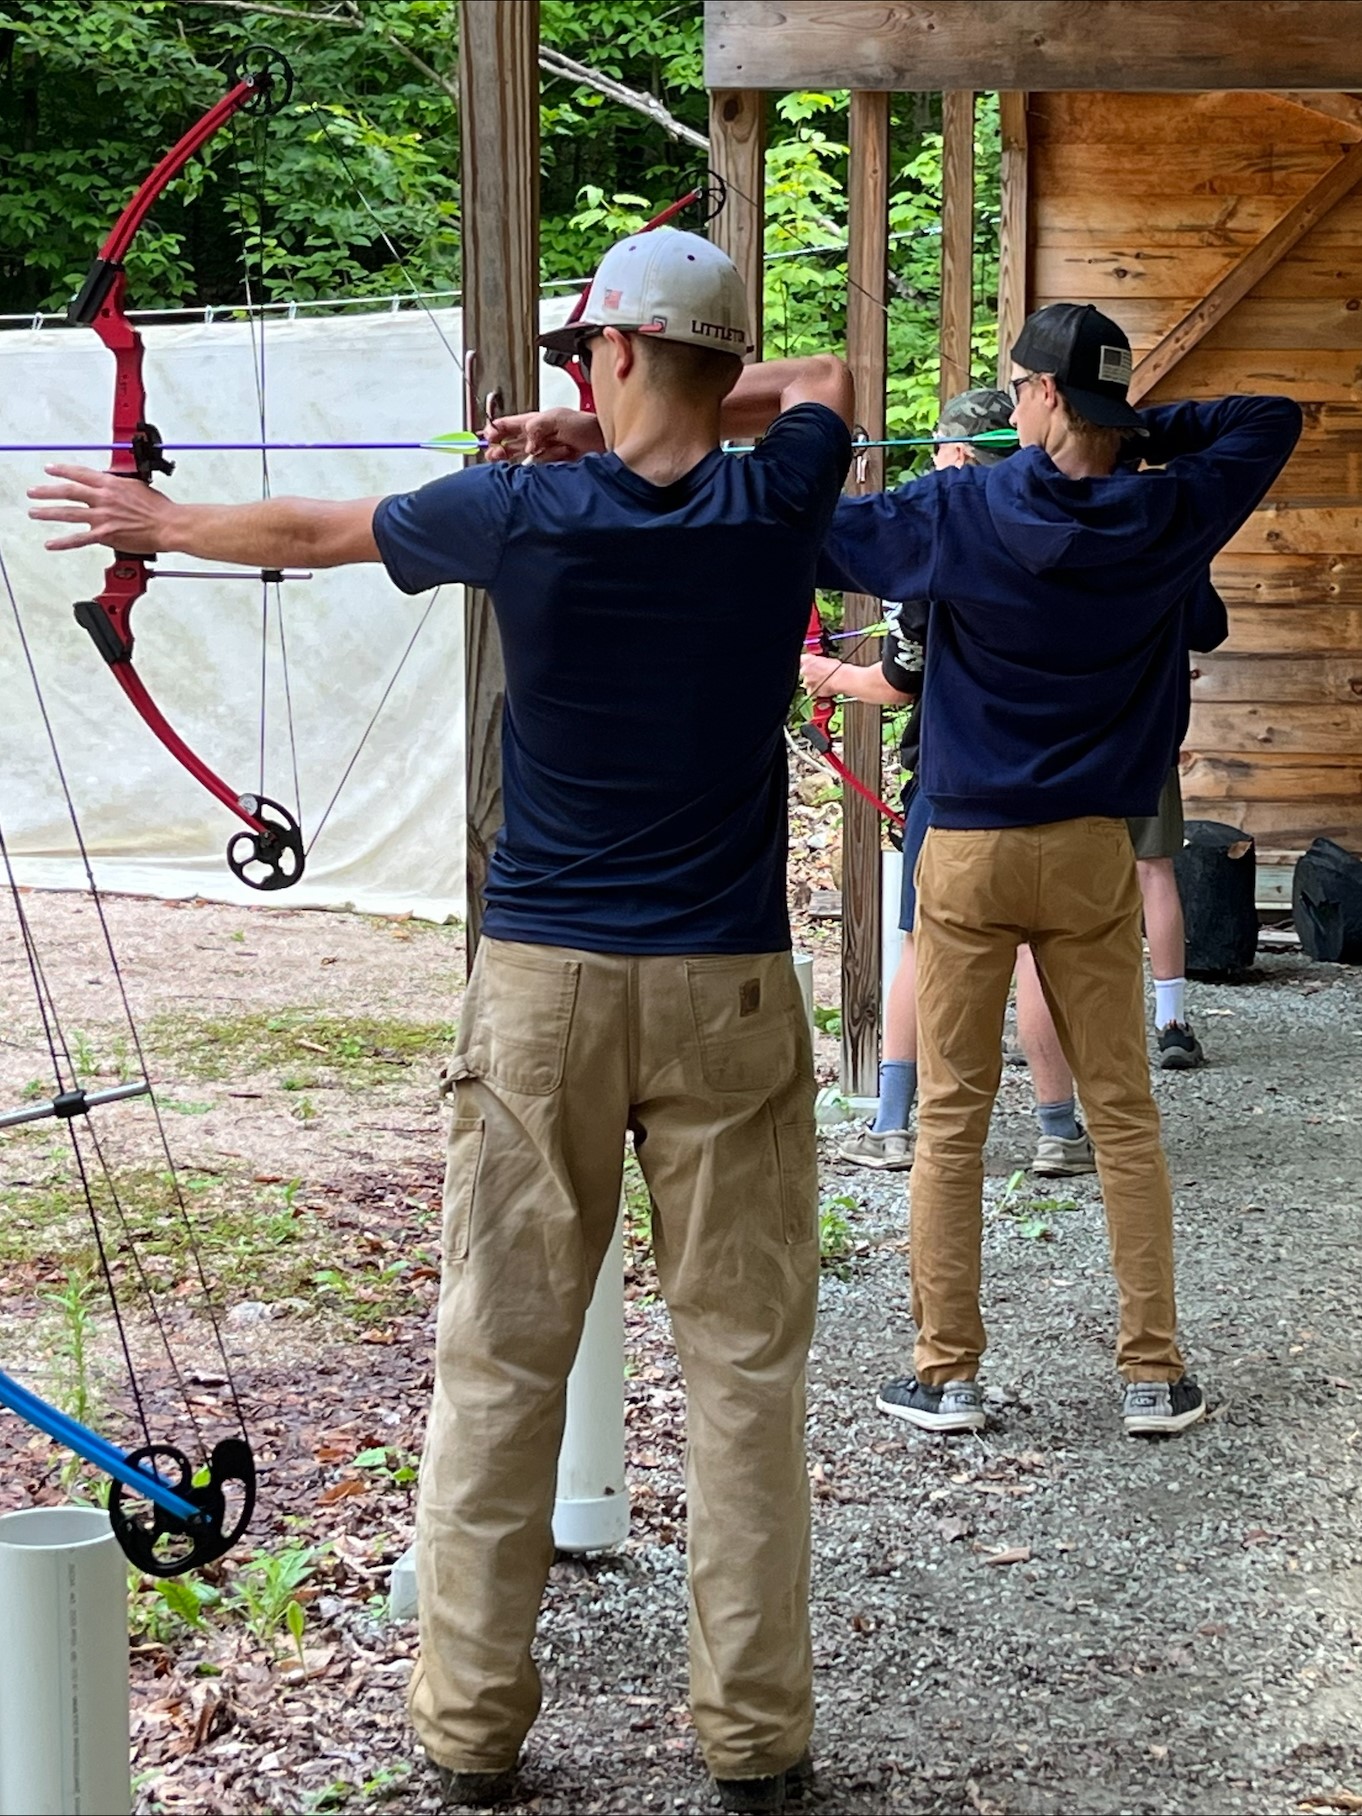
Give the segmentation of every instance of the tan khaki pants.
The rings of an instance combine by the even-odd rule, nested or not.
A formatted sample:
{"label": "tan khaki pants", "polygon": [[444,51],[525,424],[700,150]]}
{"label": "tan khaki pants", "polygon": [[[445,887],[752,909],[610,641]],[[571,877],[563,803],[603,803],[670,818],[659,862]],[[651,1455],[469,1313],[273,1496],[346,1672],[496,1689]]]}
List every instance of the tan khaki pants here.
{"label": "tan khaki pants", "polygon": [[1184,1372],[1177,1346],[1171,1196],[1146,1052],[1139,892],[1130,837],[1124,819],[1086,818],[1033,827],[971,831],[930,829],[918,865],[917,994],[920,1037],[918,1139],[910,1183],[912,1310],[918,1331],[914,1368],[924,1384],[974,1377],[986,1342],[979,1301],[984,1146],[1001,1073],[1001,1034],[1017,945],[1029,942],[1065,1056],[1074,1073],[1096,1154],[1120,1303],[1116,1364],[1127,1380],[1173,1380]]}
{"label": "tan khaki pants", "polygon": [[654,1205],[654,1251],[687,1385],[691,1703],[705,1761],[716,1776],[760,1776],[784,1770],[804,1752],[812,1727],[812,1666],[808,1619],[810,1515],[804,1448],[804,1371],[816,1307],[818,1252],[812,1061],[806,1023],[790,955],[634,958],[485,940],[478,951],[449,1082],[452,1099],[435,1394],[421,1473],[418,1525],[420,1656],[410,1699],[413,1722],[432,1759],[457,1771],[496,1770],[511,1764],[540,1706],[540,1686],[530,1649],[552,1554],[551,1517],[567,1381],[597,1274],[618,1216],[625,1133],[630,1127]]}

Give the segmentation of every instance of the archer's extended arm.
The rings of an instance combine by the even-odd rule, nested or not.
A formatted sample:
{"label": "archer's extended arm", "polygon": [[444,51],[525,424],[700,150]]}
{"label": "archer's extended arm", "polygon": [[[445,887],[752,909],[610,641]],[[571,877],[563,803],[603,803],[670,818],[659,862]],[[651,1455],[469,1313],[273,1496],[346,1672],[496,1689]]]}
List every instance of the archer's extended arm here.
{"label": "archer's extended arm", "polygon": [[324,568],[381,560],[371,524],[379,498],[340,502],[282,497],[244,505],[179,505],[164,493],[117,475],[74,466],[52,465],[45,470],[57,482],[29,488],[28,498],[42,502],[28,514],[37,521],[81,525],[79,532],[47,540],[48,550],[69,550],[102,544],[123,553],[147,556],[173,552],[207,560],[268,569],[291,567]]}

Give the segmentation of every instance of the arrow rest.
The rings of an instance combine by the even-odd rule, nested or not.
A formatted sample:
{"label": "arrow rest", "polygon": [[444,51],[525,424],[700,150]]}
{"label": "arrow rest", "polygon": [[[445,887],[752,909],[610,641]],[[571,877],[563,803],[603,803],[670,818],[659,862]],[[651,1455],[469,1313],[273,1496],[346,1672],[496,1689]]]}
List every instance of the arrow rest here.
{"label": "arrow rest", "polygon": [[[244,1438],[223,1439],[214,1447],[208,1464],[208,1482],[195,1485],[193,1468],[183,1452],[170,1444],[153,1444],[128,1454],[128,1462],[153,1474],[201,1511],[195,1521],[183,1520],[116,1479],[111,1483],[108,1506],[111,1528],[129,1560],[147,1575],[165,1579],[205,1565],[222,1556],[237,1542],[249,1523],[255,1503],[256,1475],[252,1452]],[[236,1489],[229,1507],[228,1489]]]}
{"label": "arrow rest", "polygon": [[[242,795],[238,803],[240,810],[258,824],[251,829],[236,833],[227,845],[226,860],[233,874],[250,887],[266,892],[286,888],[298,881],[303,874],[306,858],[301,827],[295,817],[280,804],[266,797],[255,795]],[[264,874],[250,874],[254,867],[262,867]]]}

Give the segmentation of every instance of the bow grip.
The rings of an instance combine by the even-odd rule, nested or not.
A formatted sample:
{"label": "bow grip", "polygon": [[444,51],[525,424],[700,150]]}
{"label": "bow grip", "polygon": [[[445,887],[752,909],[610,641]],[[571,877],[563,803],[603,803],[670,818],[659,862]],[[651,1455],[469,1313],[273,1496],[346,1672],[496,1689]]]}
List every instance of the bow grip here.
{"label": "bow grip", "polygon": [[103,659],[111,666],[131,660],[133,641],[130,630],[122,632],[107,611],[94,601],[81,601],[74,604],[73,611],[76,621],[87,631]]}

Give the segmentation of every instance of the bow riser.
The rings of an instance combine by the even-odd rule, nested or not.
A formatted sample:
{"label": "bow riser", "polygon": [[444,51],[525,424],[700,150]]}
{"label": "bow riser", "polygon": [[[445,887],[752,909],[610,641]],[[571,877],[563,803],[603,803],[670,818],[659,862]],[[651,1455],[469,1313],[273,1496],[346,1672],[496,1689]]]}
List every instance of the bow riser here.
{"label": "bow riser", "polygon": [[[841,780],[866,801],[893,826],[903,831],[905,817],[886,802],[844,763],[834,748],[830,729],[837,702],[832,696],[812,697],[810,718],[800,730],[803,737]],[[805,650],[832,658],[835,654],[816,602],[812,606],[804,643]]]}

